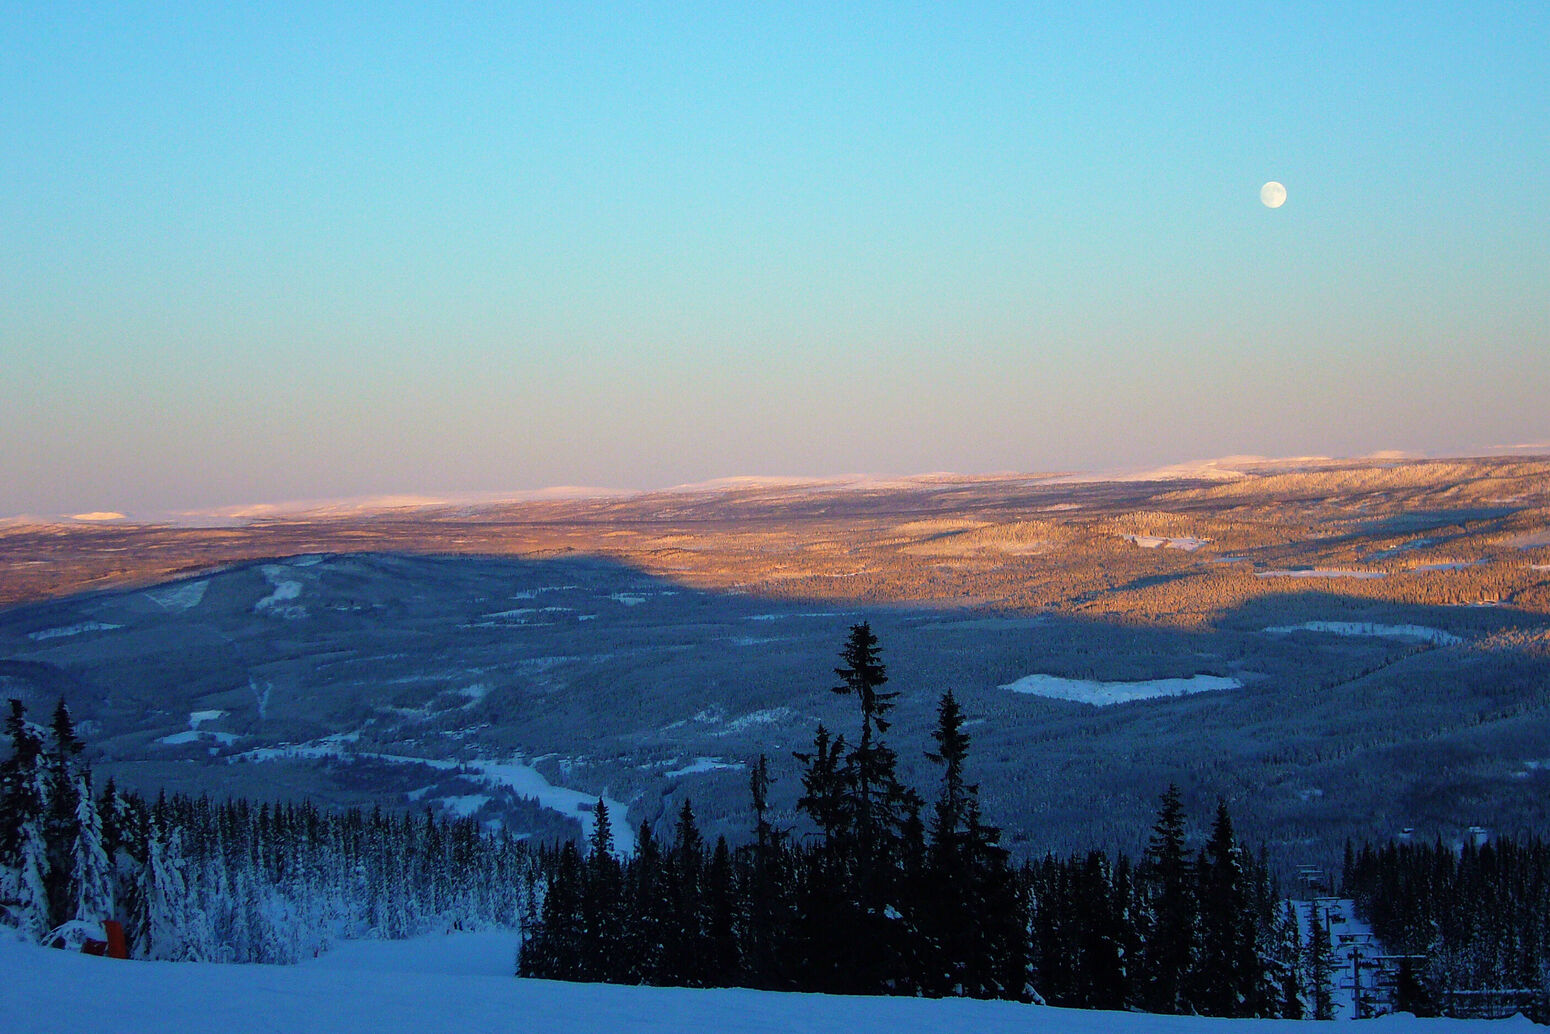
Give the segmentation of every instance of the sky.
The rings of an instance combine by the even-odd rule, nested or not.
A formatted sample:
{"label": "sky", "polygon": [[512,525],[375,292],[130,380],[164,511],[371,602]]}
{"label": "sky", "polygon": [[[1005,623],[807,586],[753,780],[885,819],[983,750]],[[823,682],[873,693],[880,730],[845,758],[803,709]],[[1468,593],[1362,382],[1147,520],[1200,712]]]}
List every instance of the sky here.
{"label": "sky", "polygon": [[[0,515],[110,510],[134,513],[388,493],[502,492],[565,484],[650,488],[725,476],[1116,469],[1234,454],[1480,453],[1501,445],[1550,442],[1550,8],[1543,4],[732,4],[310,3],[0,4]],[[1284,207],[1261,205],[1261,184],[1285,183]]]}

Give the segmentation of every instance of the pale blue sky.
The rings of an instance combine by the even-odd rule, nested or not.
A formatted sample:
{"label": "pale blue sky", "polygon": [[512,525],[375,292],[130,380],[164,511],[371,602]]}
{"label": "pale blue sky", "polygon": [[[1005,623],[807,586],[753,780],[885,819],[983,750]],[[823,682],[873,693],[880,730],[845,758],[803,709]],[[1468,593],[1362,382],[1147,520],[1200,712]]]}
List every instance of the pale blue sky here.
{"label": "pale blue sky", "polygon": [[[1543,4],[1028,5],[413,4],[8,4],[0,11],[0,512],[139,511],[391,492],[499,491],[563,484],[651,487],[734,474],[1103,469],[1241,453],[1465,452],[1550,437],[1550,74],[1550,10]],[[1274,212],[1257,201],[1264,180],[1284,181],[1290,200]]]}

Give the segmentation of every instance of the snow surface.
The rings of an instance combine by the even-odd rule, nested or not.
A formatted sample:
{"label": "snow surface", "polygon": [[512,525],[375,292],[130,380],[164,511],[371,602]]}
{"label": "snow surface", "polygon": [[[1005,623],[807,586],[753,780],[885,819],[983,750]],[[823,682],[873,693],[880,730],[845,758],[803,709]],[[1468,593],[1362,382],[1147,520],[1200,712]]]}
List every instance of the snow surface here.
{"label": "snow surface", "polygon": [[488,613],[481,616],[487,620],[502,619],[514,619],[521,620],[527,615],[538,612],[536,607],[524,607]]}
{"label": "snow surface", "polygon": [[302,963],[305,968],[336,972],[414,973],[511,978],[515,972],[515,961],[521,938],[520,933],[510,930],[437,932],[404,940],[348,940],[336,942],[322,955]]}
{"label": "snow surface", "polygon": [[1256,572],[1256,576],[1262,578],[1278,577],[1299,578],[1341,578],[1372,579],[1385,577],[1387,572],[1346,569],[1312,568],[1314,569],[1275,570]]}
{"label": "snow surface", "polygon": [[301,582],[287,578],[288,567],[284,565],[270,564],[261,566],[261,571],[272,587],[271,593],[258,601],[254,606],[254,613],[273,612],[277,615],[289,619],[307,616],[305,608],[299,605],[286,605],[300,597],[303,587]]}
{"label": "snow surface", "polygon": [[825,618],[854,615],[856,611],[817,611],[813,612],[797,612],[761,614],[747,616],[744,620],[755,621],[771,621],[787,619],[802,619]]}
{"label": "snow surface", "polygon": [[1299,926],[1299,935],[1305,944],[1311,936],[1312,916],[1319,915],[1326,918],[1331,940],[1331,949],[1336,961],[1332,973],[1332,1000],[1335,1018],[1339,1020],[1357,1019],[1355,1012],[1356,989],[1351,977],[1353,952],[1362,960],[1363,986],[1369,990],[1372,970],[1366,959],[1387,954],[1382,945],[1377,942],[1370,927],[1356,915],[1354,902],[1350,899],[1324,897],[1313,901],[1295,901],[1294,906]]}
{"label": "snow surface", "polygon": [[159,738],[156,742],[169,745],[180,745],[197,742],[203,739],[209,739],[228,745],[234,743],[239,737],[233,733],[208,730],[191,729]]}
{"label": "snow surface", "polygon": [[280,516],[360,516],[395,510],[419,510],[457,506],[473,508],[519,502],[562,499],[571,500],[625,496],[637,494],[634,490],[570,486],[552,486],[543,489],[507,492],[473,492],[438,495],[381,495],[258,502],[216,508],[162,512],[143,515],[144,519],[188,526],[221,526]]}
{"label": "snow surface", "polygon": [[1190,536],[1176,537],[1167,537],[1131,534],[1127,534],[1122,537],[1142,548],[1157,548],[1162,547],[1178,549],[1186,551],[1194,551],[1209,543],[1210,539],[1203,539]]}
{"label": "snow surface", "polygon": [[1183,678],[1107,682],[1067,678],[1045,674],[1033,674],[999,687],[1015,692],[1102,706],[1152,698],[1178,696],[1216,690],[1241,688],[1242,682],[1234,678],[1201,674]]}
{"label": "snow surface", "polygon": [[664,732],[682,728],[692,723],[707,726],[723,726],[711,735],[726,736],[745,731],[752,726],[775,724],[798,716],[796,712],[786,707],[779,707],[752,712],[727,720],[725,710],[716,704],[697,712],[688,718],[670,723],[664,727]]}
{"label": "snow surface", "polygon": [[[10,1034],[41,1034],[100,1029],[132,1034],[244,1034],[325,1031],[335,1034],[481,1034],[514,1031],[562,1031],[566,1034],[791,1034],[851,1034],[882,1029],[894,1034],[941,1034],[945,1031],[972,1031],[976,1034],[1263,1034],[1309,1030],[1306,1022],[1225,1020],[1061,1009],[997,1002],[793,994],[734,989],[696,990],[519,980],[511,976],[516,941],[513,934],[455,933],[400,942],[346,942],[315,960],[294,967],[122,961],[46,949],[0,939],[0,973],[5,974],[5,994],[0,995],[0,1029]],[[1393,1016],[1369,1021],[1375,1034],[1475,1032],[1534,1029],[1525,1018],[1490,1023]]]}
{"label": "snow surface", "polygon": [[272,683],[266,681],[261,689],[256,680],[250,674],[248,682],[250,691],[254,698],[260,720],[267,719],[267,709],[272,690]]}
{"label": "snow surface", "polygon": [[456,693],[468,699],[468,703],[460,706],[465,708],[472,707],[483,701],[489,694],[493,688],[490,684],[481,682],[457,689]]}
{"label": "snow surface", "polygon": [[[506,762],[482,759],[464,762],[467,768],[485,781],[507,787],[520,796],[536,798],[543,807],[578,819],[582,825],[584,837],[590,838],[595,827],[594,807],[599,796],[551,784],[536,768],[518,757]],[[633,855],[635,848],[635,834],[627,819],[627,804],[604,796],[603,800],[610,813],[614,853]]]}
{"label": "snow surface", "polygon": [[199,605],[203,600],[209,585],[208,579],[201,579],[145,591],[144,595],[167,611],[186,611]]}
{"label": "snow surface", "polygon": [[1275,626],[1264,628],[1265,633],[1286,634],[1301,631],[1325,632],[1340,635],[1372,636],[1422,640],[1440,645],[1454,645],[1462,642],[1461,637],[1429,626],[1411,625],[1392,625],[1363,622],[1308,621],[1297,625]]}
{"label": "snow surface", "polygon": [[72,625],[46,629],[28,633],[27,637],[34,641],[42,641],[56,638],[69,637],[89,632],[119,629],[122,625],[97,621],[87,621]]}
{"label": "snow surface", "polygon": [[[506,761],[487,759],[438,759],[348,750],[345,745],[359,739],[359,731],[334,735],[304,743],[252,749],[227,759],[229,763],[341,757],[367,758],[392,764],[423,765],[440,771],[455,772],[467,779],[509,789],[518,796],[536,799],[541,806],[579,820],[585,837],[590,837],[595,827],[594,809],[599,795],[554,785],[535,767],[518,756]],[[626,856],[634,855],[635,833],[627,818],[627,804],[607,796],[602,796],[611,816],[613,852]],[[475,798],[471,796],[444,798],[452,811],[468,806]]]}
{"label": "snow surface", "polygon": [[687,775],[720,770],[743,770],[746,766],[741,762],[729,762],[713,757],[698,757],[695,761],[683,767],[664,772],[664,778],[677,778]]}
{"label": "snow surface", "polygon": [[515,592],[509,598],[515,600],[531,600],[541,593],[573,590],[580,587],[574,584],[558,585],[541,586]]}
{"label": "snow surface", "polygon": [[454,796],[436,798],[437,802],[447,811],[459,818],[467,818],[475,814],[491,800],[490,795],[482,794]]}

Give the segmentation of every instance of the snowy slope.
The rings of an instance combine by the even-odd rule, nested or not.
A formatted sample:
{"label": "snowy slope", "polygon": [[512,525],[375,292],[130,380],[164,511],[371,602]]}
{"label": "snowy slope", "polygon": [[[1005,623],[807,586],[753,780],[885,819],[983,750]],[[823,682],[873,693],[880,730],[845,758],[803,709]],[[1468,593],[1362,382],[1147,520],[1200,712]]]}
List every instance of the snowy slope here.
{"label": "snowy slope", "polygon": [[[562,1031],[566,1034],[685,1032],[853,1034],[882,1029],[894,1034],[940,1034],[944,1031],[972,1031],[976,1034],[1216,1034],[1309,1031],[1307,1024],[1284,1021],[1235,1021],[1052,1009],[999,1002],[943,1001],[780,994],[742,990],[694,990],[571,984],[516,979],[502,974],[516,940],[509,935],[459,934],[395,943],[357,943],[313,963],[290,967],[113,961],[0,941],[0,1031],[15,1034],[109,1029],[120,1034],[290,1032],[465,1034],[514,1031]],[[1375,1034],[1485,1030],[1481,1023],[1391,1017],[1370,1021]],[[1490,1025],[1491,1030],[1530,1030],[1527,1019]]]}

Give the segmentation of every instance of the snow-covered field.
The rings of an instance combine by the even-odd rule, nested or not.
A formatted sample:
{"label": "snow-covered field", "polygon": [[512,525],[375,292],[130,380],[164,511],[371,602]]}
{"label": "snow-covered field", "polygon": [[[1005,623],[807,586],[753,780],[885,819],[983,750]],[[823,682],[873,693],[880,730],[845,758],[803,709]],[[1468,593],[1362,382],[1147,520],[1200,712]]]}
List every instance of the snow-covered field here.
{"label": "snow-covered field", "polygon": [[999,687],[1015,692],[1102,706],[1160,697],[1171,697],[1216,690],[1241,688],[1242,682],[1234,678],[1200,674],[1185,678],[1173,678],[1133,681],[1104,681],[1074,679],[1045,674],[1033,674]]}
{"label": "snow-covered field", "polygon": [[1444,645],[1454,645],[1463,641],[1459,636],[1431,627],[1411,624],[1393,625],[1362,622],[1309,621],[1294,625],[1265,627],[1266,634],[1288,634],[1300,631],[1322,632],[1341,635],[1371,636],[1418,640]]}
{"label": "snow-covered field", "polygon": [[235,734],[229,732],[201,729],[203,723],[217,721],[226,716],[228,712],[224,710],[197,710],[189,713],[187,730],[158,738],[155,742],[167,745],[184,745],[206,739],[229,747],[240,738]]}
{"label": "snow-covered field", "polygon": [[[525,763],[520,757],[506,761],[478,759],[463,763],[486,782],[509,788],[520,796],[536,798],[544,807],[578,818],[583,828],[584,836],[591,837],[594,826],[594,807],[598,796],[552,784],[532,765]],[[611,813],[612,841],[616,852],[632,855],[635,847],[635,833],[626,819],[627,805],[623,802],[604,796],[603,801]]]}
{"label": "snow-covered field", "polygon": [[200,579],[191,581],[178,582],[159,588],[145,591],[145,596],[167,611],[186,611],[198,606],[204,599],[209,583],[209,579]]}
{"label": "snow-covered field", "polygon": [[814,611],[808,612],[774,613],[750,615],[743,619],[750,621],[769,621],[803,619],[821,619],[854,615],[855,611]]}
{"label": "snow-covered field", "polygon": [[[406,756],[346,749],[348,744],[359,738],[359,731],[334,735],[302,744],[288,744],[272,748],[256,748],[228,758],[228,762],[263,762],[300,758],[356,757],[394,764],[420,765],[446,772],[457,772],[468,780],[505,788],[520,797],[534,798],[544,807],[575,818],[581,823],[584,837],[590,837],[594,827],[596,795],[553,784],[533,765],[518,757],[503,761],[491,759],[454,760]],[[612,841],[616,852],[629,855],[635,850],[635,832],[626,819],[627,804],[605,795],[603,801],[611,813]],[[471,814],[490,799],[482,794],[438,798],[459,815]],[[180,733],[177,737],[196,735]]]}
{"label": "snow-covered field", "polygon": [[228,746],[236,742],[239,737],[235,734],[227,732],[193,729],[158,738],[156,742],[168,745],[184,745],[206,739],[217,742]]}
{"label": "snow-covered field", "polygon": [[1296,578],[1335,578],[1376,579],[1385,577],[1387,572],[1349,569],[1319,568],[1274,570],[1256,572],[1256,577],[1265,578],[1277,577]]}
{"label": "snow-covered field", "polygon": [[747,768],[743,762],[729,762],[719,758],[700,756],[689,764],[664,772],[664,778],[680,778],[686,775],[722,770],[741,770]]}
{"label": "snow-covered field", "polygon": [[29,639],[35,641],[42,641],[59,638],[74,636],[93,631],[108,631],[124,627],[119,624],[96,621],[87,621],[71,625],[45,629],[26,634]]}
{"label": "snow-covered field", "polygon": [[288,578],[289,569],[286,565],[271,564],[261,566],[261,572],[272,587],[272,592],[255,603],[253,612],[261,614],[266,612],[289,619],[306,617],[306,608],[292,602],[300,598],[303,588],[302,582]]}
{"label": "snow-covered field", "polygon": [[1127,534],[1122,537],[1142,548],[1158,548],[1163,547],[1183,550],[1192,552],[1209,543],[1210,540],[1191,536],[1173,537]]}
{"label": "snow-covered field", "polygon": [[[1310,1030],[1306,1024],[1289,1021],[1241,1021],[1056,1009],[998,1002],[785,994],[736,989],[701,990],[589,985],[512,978],[516,939],[510,933],[454,933],[401,942],[345,942],[318,959],[295,967],[120,961],[49,950],[0,939],[0,1029],[10,1034],[46,1034],[101,1029],[130,1034],[289,1032],[455,1034],[538,1031],[592,1034],[691,1032],[695,1034],[853,1034],[885,1029],[892,1034],[941,1034],[946,1031],[1004,1034],[1262,1034]],[[1525,1018],[1489,1024],[1395,1016],[1369,1021],[1376,1034],[1533,1029]]]}

